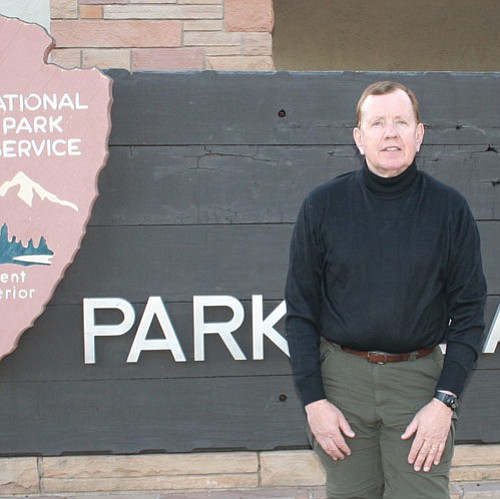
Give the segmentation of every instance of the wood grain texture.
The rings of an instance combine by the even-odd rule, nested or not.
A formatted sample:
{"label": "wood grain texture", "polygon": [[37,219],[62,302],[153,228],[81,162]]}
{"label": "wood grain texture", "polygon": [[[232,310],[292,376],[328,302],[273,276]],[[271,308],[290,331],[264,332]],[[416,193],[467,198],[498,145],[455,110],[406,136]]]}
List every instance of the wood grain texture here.
{"label": "wood grain texture", "polygon": [[[146,301],[148,296],[161,296],[168,301],[186,301],[192,299],[193,294],[207,295],[227,294],[249,300],[252,294],[263,294],[267,300],[282,300],[288,261],[288,250],[293,224],[260,224],[226,225],[207,225],[100,227],[89,228],[80,252],[57,289],[52,304],[78,304],[83,296],[122,296],[125,292],[130,301],[139,302]],[[490,294],[500,295],[500,272],[497,249],[499,242],[500,222],[496,221],[478,222],[482,243],[483,263]]]}
{"label": "wood grain texture", "polygon": [[[377,80],[394,79],[410,86],[417,94],[421,103],[422,118],[428,129],[426,144],[464,144],[499,143],[500,133],[497,123],[500,112],[500,77],[498,73],[480,74],[426,73],[375,73],[347,72],[311,73],[289,72],[237,74],[233,73],[201,72],[194,77],[189,73],[141,73],[131,74],[122,70],[111,70],[107,73],[115,80],[114,95],[112,145],[148,145],[275,144],[352,144],[352,128],[355,124],[355,104],[365,87]],[[280,117],[278,113],[283,110],[286,116]]]}
{"label": "wood grain texture", "polygon": [[[399,73],[134,73],[113,70],[113,124],[109,160],[99,179],[99,194],[82,247],[43,315],[21,339],[17,350],[0,363],[0,455],[87,453],[185,452],[196,450],[237,449],[266,450],[307,446],[303,413],[292,386],[288,357],[267,339],[264,360],[252,361],[251,295],[263,295],[265,317],[282,301],[291,231],[302,199],[313,187],[334,176],[359,168],[360,160],[351,140],[355,103],[363,88],[374,80],[397,79],[412,86],[419,97],[427,135],[418,162],[420,168],[464,193],[478,222],[489,291],[485,317],[488,330],[500,303],[500,268],[498,257],[500,238],[500,134],[498,124],[500,100],[499,74]],[[500,442],[497,421],[500,402],[490,394],[497,392],[500,369],[500,347],[495,354],[482,354],[462,403],[456,439],[461,442]],[[205,338],[206,361],[196,363],[193,352],[193,295],[231,295],[243,304],[245,321],[233,335],[247,359],[235,361],[218,335]],[[116,297],[128,300],[135,310],[135,323],[123,336],[96,338],[96,364],[84,364],[82,300],[91,297]],[[162,298],[187,360],[176,363],[169,351],[142,352],[137,363],[125,362],[149,296]],[[120,323],[119,311],[99,311],[98,322],[104,324]],[[207,321],[229,321],[227,308],[207,311]],[[161,338],[163,333],[157,321],[152,323],[148,338]],[[283,334],[283,319],[275,327]]]}
{"label": "wood grain texture", "polygon": [[[0,402],[3,407],[17,407],[17,412],[4,417],[8,424],[3,427],[0,436],[1,453],[31,454],[56,455],[62,453],[108,453],[175,452],[233,449],[273,449],[282,446],[284,442],[292,446],[306,446],[303,417],[289,377],[277,376],[237,377],[223,376],[216,378],[180,379],[162,380],[157,379],[68,382],[49,381],[44,383],[29,382],[0,384]],[[286,400],[280,401],[280,395],[286,395]]]}
{"label": "wood grain texture", "polygon": [[[170,146],[112,147],[108,164],[100,179],[100,190],[107,194],[98,198],[91,221],[91,225],[131,225],[293,223],[300,205],[306,194],[317,185],[343,173],[358,169],[361,160],[353,145],[339,146],[299,146],[295,145],[277,146],[232,145],[228,146]],[[494,220],[500,218],[500,195],[498,154],[488,149],[488,144],[468,146],[425,146],[418,157],[419,168],[458,189],[467,199],[477,219]]]}

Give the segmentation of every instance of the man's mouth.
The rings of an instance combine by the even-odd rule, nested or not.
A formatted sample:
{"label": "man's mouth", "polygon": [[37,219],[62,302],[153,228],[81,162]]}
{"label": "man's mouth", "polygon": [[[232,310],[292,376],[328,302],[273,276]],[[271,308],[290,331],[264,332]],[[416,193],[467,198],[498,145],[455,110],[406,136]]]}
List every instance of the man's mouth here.
{"label": "man's mouth", "polygon": [[396,152],[402,150],[398,147],[396,146],[391,146],[383,149],[383,151],[392,152]]}

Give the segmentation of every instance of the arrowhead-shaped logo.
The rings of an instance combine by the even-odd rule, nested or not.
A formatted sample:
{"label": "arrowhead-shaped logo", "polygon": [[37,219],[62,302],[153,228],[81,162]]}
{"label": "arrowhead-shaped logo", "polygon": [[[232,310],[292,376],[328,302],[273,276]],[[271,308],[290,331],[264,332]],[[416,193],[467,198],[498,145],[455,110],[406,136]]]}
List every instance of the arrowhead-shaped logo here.
{"label": "arrowhead-shaped logo", "polygon": [[14,349],[20,336],[43,311],[65,270],[73,260],[80,246],[97,192],[97,176],[107,160],[107,142],[110,132],[111,80],[97,69],[83,70],[65,70],[45,61],[53,41],[42,27],[15,19],[0,16],[0,183],[0,360]]}

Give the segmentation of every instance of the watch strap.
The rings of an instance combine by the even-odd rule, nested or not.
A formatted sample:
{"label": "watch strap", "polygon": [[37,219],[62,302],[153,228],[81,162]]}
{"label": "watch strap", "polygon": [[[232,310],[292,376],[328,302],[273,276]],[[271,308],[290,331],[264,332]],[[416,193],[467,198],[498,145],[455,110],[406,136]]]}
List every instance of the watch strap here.
{"label": "watch strap", "polygon": [[445,393],[438,391],[437,390],[434,396],[434,397],[443,403],[454,411],[458,406],[458,398],[454,395]]}

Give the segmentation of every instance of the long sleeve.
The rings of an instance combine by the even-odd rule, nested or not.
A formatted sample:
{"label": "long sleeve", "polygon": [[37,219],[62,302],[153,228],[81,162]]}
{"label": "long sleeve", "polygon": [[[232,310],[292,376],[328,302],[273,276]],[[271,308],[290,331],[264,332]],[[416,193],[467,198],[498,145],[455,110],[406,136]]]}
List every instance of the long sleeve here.
{"label": "long sleeve", "polygon": [[325,398],[320,369],[318,323],[320,311],[323,258],[321,247],[317,232],[314,227],[311,202],[307,198],[299,213],[291,241],[290,248],[290,259],[285,294],[287,309],[286,324],[285,329],[290,351],[293,375],[297,389],[304,405],[317,400]]}
{"label": "long sleeve", "polygon": [[447,348],[443,370],[437,385],[438,389],[449,390],[460,396],[480,351],[484,326],[483,312],[486,295],[486,282],[483,274],[478,230],[469,208],[464,200],[463,205],[453,218],[456,222],[451,232],[452,236],[446,280],[446,294],[448,298],[448,309],[450,320],[446,336]]}

